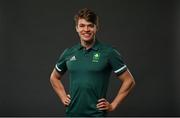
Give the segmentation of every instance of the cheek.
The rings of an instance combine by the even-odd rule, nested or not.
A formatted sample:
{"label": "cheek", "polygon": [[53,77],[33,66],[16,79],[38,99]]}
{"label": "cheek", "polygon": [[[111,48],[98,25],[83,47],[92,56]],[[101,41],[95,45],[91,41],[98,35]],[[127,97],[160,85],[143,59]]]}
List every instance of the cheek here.
{"label": "cheek", "polygon": [[78,32],[83,28],[81,28],[78,26],[76,26],[76,31]]}
{"label": "cheek", "polygon": [[79,28],[76,28],[77,33],[81,34],[80,33],[83,31]]}
{"label": "cheek", "polygon": [[95,34],[96,34],[97,30],[95,28],[92,32]]}
{"label": "cheek", "polygon": [[97,28],[95,27],[96,28],[92,28],[93,33],[96,33],[97,32]]}
{"label": "cheek", "polygon": [[78,31],[81,32],[83,31],[83,28],[78,28]]}

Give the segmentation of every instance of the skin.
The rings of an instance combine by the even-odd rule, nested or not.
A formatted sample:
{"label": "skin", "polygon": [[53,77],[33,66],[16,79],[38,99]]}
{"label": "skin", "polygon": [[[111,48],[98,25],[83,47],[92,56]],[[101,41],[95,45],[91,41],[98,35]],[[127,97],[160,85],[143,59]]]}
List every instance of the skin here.
{"label": "skin", "polygon": [[[111,103],[109,102],[104,98],[99,99],[97,105],[96,104],[97,109],[101,110],[114,111],[122,102],[130,92],[134,86],[135,84],[134,78],[133,77],[129,71],[130,70],[128,70],[119,76],[117,77],[122,81],[122,85],[120,87],[116,97],[114,99]],[[76,30],[80,38],[81,45],[87,49],[91,48],[95,42],[95,36],[97,32],[97,26],[94,24],[85,20],[86,19],[79,19],[76,28]],[[70,103],[71,102],[71,98],[69,94],[67,94],[61,81],[61,75],[54,69],[52,73],[51,72],[50,81],[52,86],[54,90],[60,99],[64,106],[68,106]]]}
{"label": "skin", "polygon": [[54,90],[60,99],[64,106],[68,106],[70,104],[71,100],[70,96],[71,95],[67,94],[61,81],[62,78],[60,74],[54,69],[52,73],[51,72],[50,81],[52,86]]}
{"label": "skin", "polygon": [[80,19],[79,18],[78,23],[76,27],[76,30],[80,38],[81,45],[87,49],[91,48],[95,42],[95,35],[97,31],[97,26],[94,24],[85,20],[86,19]]}
{"label": "skin", "polygon": [[116,106],[120,105],[129,93],[131,91],[135,84],[134,78],[133,77],[129,71],[128,69],[127,71],[125,71],[122,75],[118,76],[118,80],[119,78],[122,82],[122,85],[120,87],[117,95],[113,101],[111,102],[113,103],[110,103],[104,98],[98,100],[99,103],[96,105],[99,110],[115,111],[114,110],[118,107]]}

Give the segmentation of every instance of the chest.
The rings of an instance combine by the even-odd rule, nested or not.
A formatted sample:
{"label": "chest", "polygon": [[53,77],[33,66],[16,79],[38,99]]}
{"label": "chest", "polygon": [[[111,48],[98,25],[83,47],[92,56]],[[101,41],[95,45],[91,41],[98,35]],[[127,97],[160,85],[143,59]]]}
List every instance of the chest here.
{"label": "chest", "polygon": [[85,71],[92,72],[97,72],[105,70],[109,67],[108,60],[108,56],[105,54],[99,51],[96,51],[92,52],[77,52],[72,54],[68,56],[66,63],[67,67],[70,72],[82,71],[87,72]]}

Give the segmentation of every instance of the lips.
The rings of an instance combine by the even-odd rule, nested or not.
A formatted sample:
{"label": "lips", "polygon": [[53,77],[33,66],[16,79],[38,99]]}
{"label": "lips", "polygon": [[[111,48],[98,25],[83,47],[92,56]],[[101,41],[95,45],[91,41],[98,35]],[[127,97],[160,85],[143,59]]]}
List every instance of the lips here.
{"label": "lips", "polygon": [[88,37],[89,36],[91,35],[89,34],[84,34],[84,36]]}
{"label": "lips", "polygon": [[82,34],[83,37],[87,38],[91,37],[91,33],[86,33]]}

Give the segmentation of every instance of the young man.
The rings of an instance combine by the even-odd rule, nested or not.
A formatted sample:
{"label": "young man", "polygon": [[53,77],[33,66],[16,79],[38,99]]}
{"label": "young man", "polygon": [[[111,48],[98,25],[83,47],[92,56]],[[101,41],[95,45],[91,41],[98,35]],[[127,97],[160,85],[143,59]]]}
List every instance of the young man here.
{"label": "young man", "polygon": [[[70,48],[67,48],[61,55],[55,66],[50,78],[51,83],[53,88],[62,102],[66,107],[66,112],[67,116],[106,116],[106,113],[115,110],[119,104],[123,103],[122,102],[135,85],[135,82],[127,67],[124,63],[120,54],[120,53],[111,46],[100,43],[95,37],[96,33],[98,29],[98,16],[92,11],[86,8],[79,11],[75,16],[76,30],[79,35],[80,39],[80,43]],[[122,82],[117,95],[111,103],[106,99],[106,94],[111,71],[113,71]],[[67,71],[69,71],[70,87],[68,94],[67,94],[61,81],[63,74]]]}

